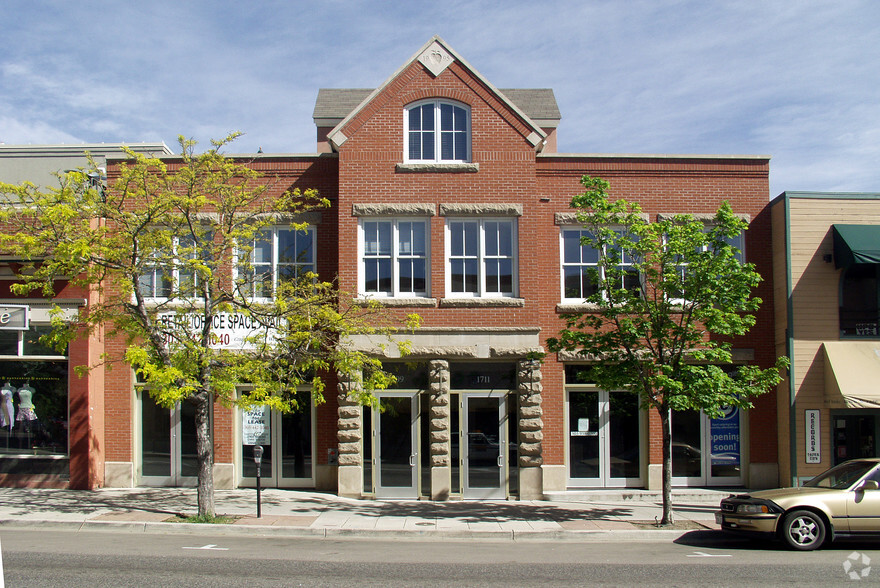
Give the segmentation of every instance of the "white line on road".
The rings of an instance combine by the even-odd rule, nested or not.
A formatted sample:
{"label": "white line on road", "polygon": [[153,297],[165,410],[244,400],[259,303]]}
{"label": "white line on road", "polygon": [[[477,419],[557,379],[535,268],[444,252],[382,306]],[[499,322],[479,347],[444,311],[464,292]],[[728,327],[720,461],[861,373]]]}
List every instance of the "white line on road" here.
{"label": "white line on road", "polygon": [[182,549],[203,550],[228,550],[228,548],[217,547],[216,544],[210,544],[200,547],[182,547]]}
{"label": "white line on road", "polygon": [[687,557],[732,557],[732,554],[711,554],[700,551],[695,551],[694,554],[688,554]]}

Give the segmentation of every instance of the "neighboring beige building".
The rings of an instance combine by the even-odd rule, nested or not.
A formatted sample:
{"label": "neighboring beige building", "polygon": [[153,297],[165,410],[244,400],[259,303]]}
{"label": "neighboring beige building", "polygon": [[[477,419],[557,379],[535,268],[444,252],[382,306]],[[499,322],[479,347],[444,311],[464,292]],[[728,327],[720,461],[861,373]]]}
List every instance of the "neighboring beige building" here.
{"label": "neighboring beige building", "polygon": [[773,281],[775,292],[777,353],[791,358],[789,377],[779,386],[778,397],[780,484],[795,484],[847,459],[880,455],[877,439],[880,432],[880,193],[842,193],[784,192],[771,203],[773,238]]}

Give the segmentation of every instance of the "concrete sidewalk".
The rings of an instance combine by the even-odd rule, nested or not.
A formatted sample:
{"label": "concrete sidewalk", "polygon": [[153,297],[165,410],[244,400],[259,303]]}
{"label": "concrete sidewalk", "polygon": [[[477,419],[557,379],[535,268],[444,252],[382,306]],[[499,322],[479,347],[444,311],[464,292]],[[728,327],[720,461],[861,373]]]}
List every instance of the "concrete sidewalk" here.
{"label": "concrete sidewalk", "polygon": [[129,529],[136,532],[205,534],[262,534],[267,535],[372,537],[518,539],[547,540],[607,540],[609,532],[617,538],[630,537],[634,540],[670,539],[689,531],[718,529],[713,517],[721,499],[731,491],[707,490],[676,490],[673,495],[675,528],[658,529],[655,523],[662,513],[660,496],[654,491],[590,491],[554,496],[550,501],[450,501],[444,502],[355,500],[312,491],[272,489],[262,490],[262,517],[256,518],[256,489],[217,490],[215,494],[216,512],[236,518],[231,525],[215,525],[165,522],[177,515],[194,515],[197,511],[196,491],[192,488],[155,488],[105,489],[94,491],[0,488],[0,526],[43,526],[79,529]]}

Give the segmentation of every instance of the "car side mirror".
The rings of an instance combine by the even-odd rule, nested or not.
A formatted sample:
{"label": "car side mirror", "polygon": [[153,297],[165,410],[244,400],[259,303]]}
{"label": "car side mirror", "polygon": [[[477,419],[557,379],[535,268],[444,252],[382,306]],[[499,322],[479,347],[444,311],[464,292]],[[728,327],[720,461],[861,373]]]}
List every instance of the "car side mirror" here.
{"label": "car side mirror", "polygon": [[876,480],[866,480],[858,489],[862,491],[873,490],[878,490],[880,486]]}

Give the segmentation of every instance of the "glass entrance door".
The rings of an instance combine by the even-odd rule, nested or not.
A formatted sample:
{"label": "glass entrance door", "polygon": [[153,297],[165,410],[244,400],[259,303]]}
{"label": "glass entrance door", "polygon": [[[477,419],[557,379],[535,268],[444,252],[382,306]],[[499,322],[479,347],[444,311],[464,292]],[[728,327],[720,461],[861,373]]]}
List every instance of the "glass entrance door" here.
{"label": "glass entrance door", "polygon": [[418,394],[379,394],[379,407],[374,409],[373,420],[375,426],[376,442],[375,485],[377,498],[418,498],[418,459],[417,450],[418,428]]}
{"label": "glass entrance door", "polygon": [[[240,457],[241,469],[241,486],[250,487],[256,485],[256,465],[253,458],[253,449],[256,444],[260,444],[264,450],[261,466],[261,485],[282,488],[307,488],[314,487],[314,442],[312,422],[313,415],[311,395],[307,390],[296,393],[299,408],[297,412],[284,414],[271,411],[266,406],[256,407],[249,411],[242,411],[242,425],[243,431]],[[258,435],[248,434],[247,427],[259,427]]]}
{"label": "glass entrance door", "polygon": [[196,449],[195,407],[186,401],[171,410],[159,407],[146,390],[140,392],[141,424],[140,447],[140,483],[149,486],[195,486],[198,469]]}
{"label": "glass entrance door", "polygon": [[568,420],[569,426],[568,445],[569,487],[622,487],[642,485],[641,464],[641,413],[637,394],[625,392],[611,392],[595,390],[570,390],[568,396]]}
{"label": "glass entrance door", "polygon": [[671,417],[672,439],[672,468],[673,484],[681,486],[710,486],[739,485],[743,483],[742,470],[743,459],[741,441],[741,430],[742,424],[741,411],[734,407],[728,407],[718,419],[710,419],[700,411],[674,411]]}
{"label": "glass entrance door", "polygon": [[462,493],[463,498],[483,499],[494,498],[506,498],[505,469],[505,461],[507,456],[506,413],[505,395],[500,393],[462,393],[462,445],[464,449],[462,457],[463,484]]}

